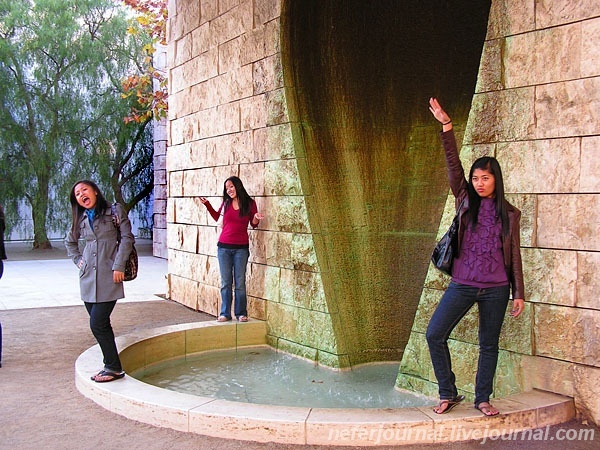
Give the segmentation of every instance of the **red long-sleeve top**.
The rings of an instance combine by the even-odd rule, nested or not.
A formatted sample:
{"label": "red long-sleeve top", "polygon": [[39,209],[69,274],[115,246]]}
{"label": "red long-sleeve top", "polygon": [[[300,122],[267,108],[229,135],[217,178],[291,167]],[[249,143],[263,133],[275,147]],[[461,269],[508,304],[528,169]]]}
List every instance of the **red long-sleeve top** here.
{"label": "red long-sleeve top", "polygon": [[222,213],[223,216],[223,228],[218,241],[221,244],[225,244],[225,246],[246,247],[249,245],[248,230],[248,223],[255,229],[259,224],[254,225],[251,220],[258,211],[255,200],[251,200],[250,211],[248,215],[240,217],[239,210],[234,209],[231,204],[225,209],[225,203],[221,204],[218,210],[215,210],[209,202],[206,202],[205,205],[209,213],[214,220],[218,221]]}

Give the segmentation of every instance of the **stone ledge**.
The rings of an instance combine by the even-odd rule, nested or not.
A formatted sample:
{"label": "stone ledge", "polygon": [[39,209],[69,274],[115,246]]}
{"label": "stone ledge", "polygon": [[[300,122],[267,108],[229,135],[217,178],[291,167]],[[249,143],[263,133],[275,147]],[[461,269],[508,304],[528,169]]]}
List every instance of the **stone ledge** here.
{"label": "stone ledge", "polygon": [[[446,415],[436,415],[430,407],[364,409],[292,407],[243,403],[197,396],[170,391],[143,383],[129,376],[111,383],[95,383],[90,378],[98,369],[98,362],[103,359],[97,344],[80,355],[75,364],[75,379],[77,388],[81,393],[109,411],[150,425],[215,437],[261,442],[338,446],[364,446],[421,444],[477,440],[488,437],[540,428],[565,422],[576,416],[572,398],[535,390],[504,398],[495,399],[494,404],[502,411],[501,415],[492,418],[483,416],[470,405],[462,404]],[[203,334],[213,337],[217,326],[227,335],[236,335],[232,346],[260,345],[259,333],[266,333],[266,323],[255,320],[243,324],[233,323],[220,324],[207,322],[166,327],[141,332],[119,338],[117,342],[124,355],[129,349],[141,344],[147,348],[150,341],[169,335],[175,342],[186,341],[185,335],[194,336],[196,341]],[[144,365],[143,358],[127,356],[130,365]],[[166,352],[169,357],[181,351],[186,346],[179,346],[177,350]]]}

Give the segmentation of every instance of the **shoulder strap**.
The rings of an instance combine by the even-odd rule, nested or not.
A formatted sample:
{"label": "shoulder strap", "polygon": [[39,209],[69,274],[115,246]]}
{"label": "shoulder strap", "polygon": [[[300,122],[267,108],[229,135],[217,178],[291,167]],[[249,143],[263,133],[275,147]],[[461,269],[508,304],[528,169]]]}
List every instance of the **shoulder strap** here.
{"label": "shoulder strap", "polygon": [[120,224],[119,218],[117,213],[116,212],[116,203],[115,203],[111,205],[112,220],[115,227],[117,231],[117,241],[119,242],[121,241]]}
{"label": "shoulder strap", "polygon": [[116,212],[116,203],[112,204],[111,205],[111,215],[112,213],[113,220],[115,227],[119,227],[120,223],[118,215]]}

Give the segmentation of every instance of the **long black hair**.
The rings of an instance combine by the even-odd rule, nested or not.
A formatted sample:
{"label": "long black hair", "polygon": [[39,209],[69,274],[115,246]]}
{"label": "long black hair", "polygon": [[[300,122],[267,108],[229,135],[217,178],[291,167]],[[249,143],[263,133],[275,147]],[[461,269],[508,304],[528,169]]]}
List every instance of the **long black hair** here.
{"label": "long black hair", "polygon": [[78,184],[85,184],[94,190],[97,196],[94,210],[96,215],[99,216],[103,214],[109,206],[109,204],[103,195],[97,184],[89,180],[80,180],[73,185],[70,192],[70,201],[72,209],[72,226],[71,230],[75,232],[79,226],[81,218],[85,211],[85,210],[77,201],[75,194],[75,189]]}
{"label": "long black hair", "polygon": [[495,177],[495,198],[494,196],[496,215],[501,218],[502,226],[502,232],[504,236],[508,236],[509,232],[509,220],[505,197],[503,178],[501,168],[496,158],[487,156],[476,159],[471,167],[467,184],[468,188],[469,204],[469,213],[472,226],[475,227],[477,223],[479,210],[481,202],[481,198],[476,191],[472,184],[472,180],[473,174],[476,169],[484,170],[489,172]]}
{"label": "long black hair", "polygon": [[236,190],[236,195],[238,199],[239,205],[239,216],[241,217],[246,216],[250,214],[250,208],[252,199],[247,192],[243,185],[242,181],[236,176],[231,176],[225,180],[224,184],[223,195],[223,201],[225,210],[230,206],[231,202],[231,198],[227,193],[226,183],[229,181],[233,184]]}

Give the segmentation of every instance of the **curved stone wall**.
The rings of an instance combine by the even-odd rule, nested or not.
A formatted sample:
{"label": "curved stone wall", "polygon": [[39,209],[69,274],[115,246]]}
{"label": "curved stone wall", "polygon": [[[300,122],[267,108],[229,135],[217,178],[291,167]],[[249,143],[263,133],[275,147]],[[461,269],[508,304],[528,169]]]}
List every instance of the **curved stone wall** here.
{"label": "curved stone wall", "polygon": [[[526,311],[516,320],[507,315],[501,336],[499,361],[493,395],[503,396],[534,388],[542,389],[574,397],[579,414],[600,423],[597,400],[600,393],[597,381],[600,374],[600,348],[596,338],[600,324],[600,304],[598,300],[600,255],[597,237],[600,233],[600,175],[600,124],[598,88],[600,84],[600,42],[597,37],[600,26],[600,5],[590,1],[500,1],[493,0],[477,87],[464,136],[461,157],[465,166],[481,155],[494,155],[500,162],[509,199],[522,211],[521,238],[526,294]],[[426,279],[413,329],[401,366],[397,385],[435,395],[437,389],[424,335],[429,318],[441,296],[447,281],[431,268]],[[472,398],[474,387],[474,364],[478,355],[477,312],[475,308],[466,316],[453,333],[449,344],[454,355],[453,364],[461,392]],[[448,201],[442,223],[448,224],[451,219],[453,205]]]}
{"label": "curved stone wall", "polygon": [[[251,316],[266,320],[269,345],[339,368],[384,356],[403,357],[397,384],[433,394],[436,388],[423,336],[424,327],[447,281],[427,267],[426,239],[445,229],[452,213],[449,200],[436,230],[443,204],[445,171],[430,172],[427,165],[414,174],[403,171],[414,163],[417,147],[428,162],[439,148],[435,127],[426,120],[426,98],[438,95],[459,124],[464,164],[483,154],[493,154],[501,161],[510,198],[523,211],[521,239],[526,281],[526,313],[517,321],[508,319],[503,331],[496,396],[538,388],[574,397],[578,413],[599,423],[597,402],[600,367],[599,328],[600,200],[600,116],[600,40],[600,3],[592,0],[493,0],[474,94],[465,90],[454,60],[462,58],[461,48],[429,37],[445,29],[426,31],[419,46],[413,36],[393,28],[392,16],[401,21],[401,11],[393,10],[379,19],[361,19],[353,11],[327,8],[362,3],[277,0],[180,0],[169,2],[168,70],[170,95],[167,162],[167,234],[169,269],[169,298],[216,315],[219,307],[219,280],[216,247],[218,230],[197,198],[205,195],[217,204],[225,177],[239,175],[268,218],[252,233],[248,286]],[[394,77],[410,73],[387,63],[394,51],[383,37],[379,46],[364,44],[374,56],[362,66],[363,43],[354,37],[372,21],[393,35],[407,39],[421,50],[403,66],[419,68],[419,60],[433,55],[449,56],[440,66],[398,86]],[[456,329],[451,343],[462,392],[471,393],[476,348],[476,315],[471,314]],[[323,57],[323,83],[311,79],[312,54],[302,49],[304,45]],[[378,186],[418,207],[404,210],[377,196]],[[407,315],[384,315],[375,306],[401,301]],[[454,18],[445,32],[457,39],[467,39],[469,22],[453,28]],[[377,264],[377,254],[391,261],[394,251],[403,275]],[[307,25],[326,27],[316,32],[330,48],[321,48],[308,29],[305,43],[301,31]],[[340,182],[346,197],[338,204],[326,195],[337,187]],[[427,19],[437,22],[428,1],[418,3]],[[420,296],[406,350],[401,344]],[[388,282],[400,283],[406,298],[397,299]],[[414,247],[404,245],[403,235],[415,230]],[[382,241],[392,247],[362,253],[358,249],[380,247]],[[421,195],[416,184],[434,179]],[[389,6],[408,2],[363,2]],[[356,157],[358,147],[374,152]],[[322,7],[318,16],[301,17]],[[370,83],[381,75],[388,83]],[[426,27],[409,28],[413,33],[421,33]],[[377,345],[369,345],[371,332]],[[385,298],[371,296],[372,289]],[[323,94],[323,103],[313,97]]]}
{"label": "curved stone wall", "polygon": [[439,128],[431,119],[427,106],[430,95],[441,96],[452,109],[457,127],[464,126],[474,91],[489,12],[489,2],[455,2],[451,5],[437,2],[415,2],[346,0],[341,2],[305,1],[287,1],[282,12],[282,54],[288,109],[296,130],[294,145],[313,238],[320,268],[326,275],[322,279],[340,353],[347,354],[351,365],[380,360],[400,360],[407,343],[429,262],[427,256],[435,239],[448,189],[439,143]]}

